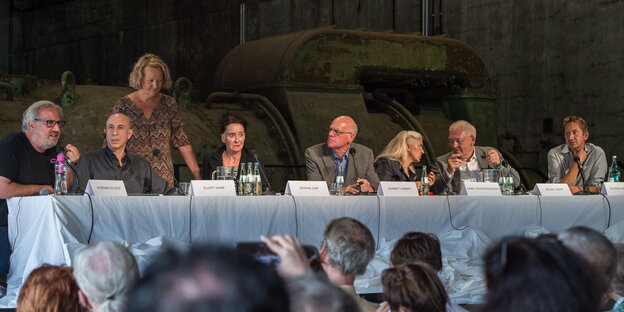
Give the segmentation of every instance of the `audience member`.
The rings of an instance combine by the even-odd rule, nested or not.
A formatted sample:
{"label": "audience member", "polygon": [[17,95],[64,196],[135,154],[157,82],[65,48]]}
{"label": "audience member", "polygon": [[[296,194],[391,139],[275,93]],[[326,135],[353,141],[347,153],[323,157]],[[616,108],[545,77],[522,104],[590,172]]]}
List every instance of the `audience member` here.
{"label": "audience member", "polygon": [[401,312],[421,311],[442,312],[446,311],[448,297],[443,285],[436,273],[428,264],[421,262],[413,262],[389,268],[385,270],[382,274],[383,296],[387,303],[381,306],[377,311],[384,312],[391,310]]}
{"label": "audience member", "polygon": [[615,271],[608,294],[610,299],[615,302],[612,305],[612,311],[616,312],[620,312],[624,311],[624,248],[624,244],[614,244],[616,252],[616,267]]}
{"label": "audience member", "polygon": [[32,271],[23,285],[20,291],[17,302],[17,312],[81,312],[86,310],[80,303],[78,297],[78,287],[72,275],[72,269],[67,267],[44,265]]}
{"label": "audience member", "polygon": [[306,312],[356,312],[360,310],[358,305],[350,295],[343,291],[337,286],[317,275],[318,274],[309,273],[288,279],[287,284],[290,296],[291,304],[291,311]]}
{"label": "audience member", "polygon": [[127,311],[139,312],[204,311],[251,312],[289,312],[289,297],[284,283],[274,268],[269,268],[248,256],[231,248],[209,245],[207,246],[192,246],[188,252],[168,251],[148,267],[143,277],[130,295]]}
{"label": "audience member", "polygon": [[593,277],[592,271],[586,269],[585,261],[560,243],[554,243],[547,240],[530,239],[509,237],[489,248],[484,257],[484,263],[487,286],[486,302],[480,307],[479,311],[494,312],[498,311],[515,312],[525,311],[544,312],[577,312],[599,311],[601,292],[598,283]]}
{"label": "audience member", "polygon": [[369,262],[373,258],[375,250],[375,241],[369,229],[363,224],[356,220],[351,218],[343,217],[331,221],[327,226],[322,239],[320,251],[321,264],[329,279],[333,283],[339,286],[354,298],[363,312],[374,311],[378,308],[377,304],[365,300],[361,298],[356,294],[354,286],[355,277],[364,273]]}
{"label": "audience member", "polygon": [[89,309],[95,312],[119,312],[124,311],[128,298],[128,294],[138,279],[139,275],[137,264],[134,257],[125,247],[118,243],[109,241],[104,241],[91,245],[80,251],[74,260],[74,274],[77,283],[80,288],[78,292],[81,303]]}

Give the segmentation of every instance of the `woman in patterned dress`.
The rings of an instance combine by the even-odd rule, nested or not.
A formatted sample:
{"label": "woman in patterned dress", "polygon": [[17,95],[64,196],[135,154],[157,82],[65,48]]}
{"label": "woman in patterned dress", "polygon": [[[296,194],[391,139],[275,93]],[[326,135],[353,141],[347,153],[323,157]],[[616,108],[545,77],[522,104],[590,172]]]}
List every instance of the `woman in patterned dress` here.
{"label": "woman in patterned dress", "polygon": [[[113,113],[122,113],[130,117],[133,136],[128,140],[127,147],[128,152],[140,155],[149,161],[157,174],[168,182],[171,188],[173,185],[173,176],[166,167],[173,169],[171,146],[178,149],[195,179],[201,179],[201,173],[190,142],[183,128],[183,124],[178,106],[175,99],[160,92],[162,88],[168,89],[172,84],[168,67],[161,58],[153,54],[145,54],[138,59],[129,77],[129,85],[137,91],[121,98],[113,107]],[[155,149],[159,150],[166,164],[152,153]]]}

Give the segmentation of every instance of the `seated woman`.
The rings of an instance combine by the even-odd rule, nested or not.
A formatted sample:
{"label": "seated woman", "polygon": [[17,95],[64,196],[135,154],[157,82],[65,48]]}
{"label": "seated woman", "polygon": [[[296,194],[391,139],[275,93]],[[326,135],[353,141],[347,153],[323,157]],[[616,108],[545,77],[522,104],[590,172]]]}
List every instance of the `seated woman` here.
{"label": "seated woman", "polygon": [[77,312],[88,311],[80,305],[78,292],[79,288],[72,274],[72,269],[68,267],[55,266],[49,265],[44,265],[32,271],[23,285],[20,291],[17,302],[17,311],[47,311],[54,312],[58,311]]}
{"label": "seated woman", "polygon": [[[422,135],[415,131],[409,131],[405,130],[398,133],[388,144],[381,153],[375,160],[374,167],[380,181],[413,181],[417,178],[413,167],[411,164],[415,162],[420,162],[421,157],[424,153],[423,147]],[[435,181],[435,174],[429,171],[428,177],[429,181]]]}
{"label": "seated woman", "polygon": [[386,269],[382,274],[383,296],[387,303],[381,306],[377,311],[382,312],[390,310],[400,312],[425,311],[433,311],[442,312],[446,311],[448,296],[437,274],[428,264],[421,262],[413,262]]}
{"label": "seated woman", "polygon": [[[239,115],[231,113],[225,113],[220,116],[219,122],[220,126],[221,140],[225,144],[213,153],[204,157],[202,172],[203,179],[208,180],[212,179],[212,172],[219,166],[232,166],[237,168],[236,172],[240,172],[239,167],[240,163],[256,162],[255,156],[244,147],[246,134],[247,121]],[[266,181],[262,178],[263,189],[266,189]]]}

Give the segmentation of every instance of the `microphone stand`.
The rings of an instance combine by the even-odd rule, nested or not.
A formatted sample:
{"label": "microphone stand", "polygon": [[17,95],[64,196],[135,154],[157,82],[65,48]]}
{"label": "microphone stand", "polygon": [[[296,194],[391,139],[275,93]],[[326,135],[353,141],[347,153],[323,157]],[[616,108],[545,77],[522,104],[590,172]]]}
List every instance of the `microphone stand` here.
{"label": "microphone stand", "polygon": [[173,170],[169,167],[167,163],[162,157],[161,153],[159,149],[154,149],[153,151],[153,155],[155,156],[164,163],[167,169],[170,173],[172,176],[174,180],[174,185],[173,192],[167,192],[167,195],[185,195],[181,190],[179,186],[179,184],[176,178],[175,177]]}
{"label": "microphone stand", "polygon": [[263,167],[260,162],[256,150],[251,150],[250,152],[252,153],[255,160],[257,162],[261,165],[259,165],[260,172],[265,182],[266,180],[267,187],[266,191],[263,191],[263,194],[268,195],[273,195],[275,194],[272,190],[270,183],[263,169]]}
{"label": "microphone stand", "polygon": [[576,193],[573,195],[593,195],[598,194],[587,190],[586,181],[583,170],[583,167],[580,161],[580,158],[578,157],[574,157],[574,159],[576,162],[579,170],[579,174],[580,174],[582,178],[583,190]]}

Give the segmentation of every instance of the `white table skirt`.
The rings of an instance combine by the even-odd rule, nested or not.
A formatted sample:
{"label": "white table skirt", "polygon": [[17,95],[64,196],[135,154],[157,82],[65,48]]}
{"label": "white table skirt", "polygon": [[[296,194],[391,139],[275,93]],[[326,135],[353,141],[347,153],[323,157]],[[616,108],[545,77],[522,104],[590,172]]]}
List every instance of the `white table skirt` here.
{"label": "white table skirt", "polygon": [[434,196],[428,197],[383,197],[371,196],[349,197],[302,197],[280,196],[244,197],[198,197],[182,196],[94,197],[80,196],[54,196],[50,195],[9,199],[9,239],[13,250],[8,278],[8,295],[0,299],[0,307],[14,307],[17,293],[30,272],[44,263],[57,265],[64,264],[71,265],[73,252],[86,244],[94,218],[91,243],[106,240],[120,241],[135,247],[133,252],[141,250],[146,242],[160,237],[181,244],[216,242],[226,244],[233,244],[238,241],[257,241],[261,235],[289,234],[297,237],[305,244],[319,246],[325,226],[334,218],[345,216],[357,219],[369,227],[379,249],[382,243],[399,238],[406,232],[415,231],[433,233],[439,236],[467,228],[476,229],[495,241],[507,235],[523,235],[528,228],[543,227],[555,233],[575,225],[584,225],[602,231],[624,220],[624,196],[598,196],[544,197],[531,196],[495,197]]}

